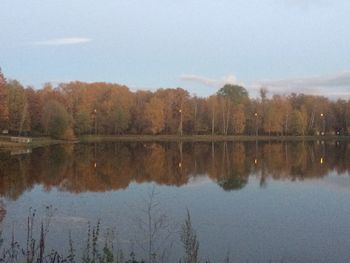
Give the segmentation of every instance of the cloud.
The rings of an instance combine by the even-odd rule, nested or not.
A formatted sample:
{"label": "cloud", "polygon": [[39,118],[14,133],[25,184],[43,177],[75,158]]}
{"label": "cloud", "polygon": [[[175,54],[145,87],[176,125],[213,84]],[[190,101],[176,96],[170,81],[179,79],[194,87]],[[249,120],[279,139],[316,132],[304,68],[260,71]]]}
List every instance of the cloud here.
{"label": "cloud", "polygon": [[237,79],[235,75],[231,74],[227,76],[225,76],[219,79],[215,79],[209,78],[203,76],[187,74],[185,74],[180,77],[180,80],[184,81],[188,81],[205,85],[206,86],[217,88],[221,88],[222,87],[226,84],[239,84]]}
{"label": "cloud", "polygon": [[346,86],[350,87],[350,71],[346,72],[343,72],[325,76],[319,76],[299,78],[290,79],[273,81],[260,81],[261,84],[265,85],[278,87],[281,86],[287,86],[296,88],[307,87],[327,87],[331,86],[336,87],[346,87]]}
{"label": "cloud", "polygon": [[84,44],[92,41],[92,39],[83,37],[71,37],[67,38],[62,38],[50,39],[41,41],[37,41],[32,43],[33,45],[46,46],[54,46],[71,45]]}
{"label": "cloud", "polygon": [[335,97],[339,97],[344,95],[350,97],[350,71],[346,72],[342,72],[324,76],[319,76],[296,78],[280,80],[270,80],[256,81],[251,84],[254,88],[263,86],[266,87],[273,93],[284,93],[284,94],[293,92],[296,93],[300,93],[320,95],[325,95]]}
{"label": "cloud", "polygon": [[315,95],[323,95],[332,98],[350,98],[350,71],[343,72],[340,72],[333,74],[322,76],[303,77],[277,80],[257,80],[245,85],[238,81],[235,75],[230,75],[217,79],[209,78],[196,75],[182,75],[179,80],[192,82],[215,88],[221,88],[223,85],[228,83],[233,84],[237,84],[245,86],[252,95],[258,95],[258,91],[261,87],[265,87],[269,90],[270,94],[280,94],[301,93]]}
{"label": "cloud", "polygon": [[296,7],[304,8],[308,8],[316,6],[323,6],[326,4],[332,3],[331,1],[327,0],[287,0],[283,2],[276,0],[276,2],[281,3],[287,3],[288,6],[291,6],[289,5]]}

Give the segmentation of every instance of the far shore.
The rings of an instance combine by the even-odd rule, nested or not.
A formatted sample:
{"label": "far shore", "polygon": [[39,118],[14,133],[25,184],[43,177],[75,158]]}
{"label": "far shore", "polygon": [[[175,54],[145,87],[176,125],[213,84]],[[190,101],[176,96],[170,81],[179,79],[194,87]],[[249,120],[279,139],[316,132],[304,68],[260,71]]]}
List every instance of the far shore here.
{"label": "far shore", "polygon": [[11,142],[8,136],[0,136],[0,150],[9,150],[17,148],[35,148],[58,144],[84,143],[107,142],[204,142],[247,141],[327,141],[350,141],[350,136],[337,136],[333,135],[319,136],[267,136],[263,135],[259,136],[239,135],[234,136],[230,135],[226,136],[222,135],[182,135],[184,136],[176,135],[87,135],[78,137],[76,140],[69,141],[53,139],[48,137],[33,137],[31,143],[19,143]]}
{"label": "far shore", "polygon": [[259,136],[247,135],[205,135],[182,135],[184,136],[176,135],[90,135],[86,136],[79,137],[79,142],[97,142],[120,141],[125,141],[130,142],[137,141],[141,142],[145,141],[150,142],[150,141],[159,142],[175,142],[179,141],[188,142],[208,142],[243,141],[306,141],[329,140],[341,140],[350,141],[350,136],[335,136],[331,135],[321,136],[267,136],[263,135]]}
{"label": "far shore", "polygon": [[0,136],[0,150],[6,151],[9,150],[19,149],[36,148],[48,146],[57,144],[61,144],[74,143],[79,142],[79,140],[73,141],[69,141],[53,139],[49,137],[30,137],[32,142],[28,143],[23,143],[13,142],[10,140],[10,136]]}

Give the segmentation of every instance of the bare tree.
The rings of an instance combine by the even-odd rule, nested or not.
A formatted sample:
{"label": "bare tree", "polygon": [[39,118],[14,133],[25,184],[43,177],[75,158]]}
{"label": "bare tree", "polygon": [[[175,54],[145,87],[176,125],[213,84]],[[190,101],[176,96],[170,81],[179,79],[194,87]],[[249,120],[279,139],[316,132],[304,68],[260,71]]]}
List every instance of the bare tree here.
{"label": "bare tree", "polygon": [[143,238],[135,237],[135,244],[138,245],[147,256],[147,262],[151,263],[164,262],[168,262],[169,254],[174,242],[175,226],[170,220],[166,214],[162,210],[159,202],[157,196],[158,194],[155,190],[154,186],[149,193],[145,205],[141,210],[142,212],[142,216],[136,218],[137,233],[142,235]]}

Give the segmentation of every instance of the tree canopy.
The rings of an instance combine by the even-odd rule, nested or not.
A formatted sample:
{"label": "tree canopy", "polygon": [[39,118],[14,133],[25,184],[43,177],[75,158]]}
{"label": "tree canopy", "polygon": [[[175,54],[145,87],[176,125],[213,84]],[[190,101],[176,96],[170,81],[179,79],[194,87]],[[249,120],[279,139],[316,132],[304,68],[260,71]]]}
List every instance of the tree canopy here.
{"label": "tree canopy", "polygon": [[56,101],[52,100],[46,103],[43,110],[43,125],[45,130],[47,134],[54,138],[59,139],[72,139],[73,136],[71,128],[71,120],[70,116],[66,110],[63,105]]}
{"label": "tree canopy", "polygon": [[217,93],[217,95],[220,96],[228,98],[232,102],[235,104],[239,104],[243,102],[249,98],[248,96],[248,92],[244,87],[237,85],[229,84],[225,84]]}
{"label": "tree canopy", "polygon": [[9,130],[11,134],[15,134],[50,135],[56,138],[72,138],[76,135],[95,134],[178,134],[180,130],[185,134],[205,134],[234,135],[238,134],[253,135],[306,135],[329,134],[350,134],[350,100],[339,99],[335,101],[322,96],[298,94],[267,96],[267,88],[261,88],[261,98],[250,98],[247,91],[243,86],[228,84],[224,85],[217,93],[207,98],[192,96],[185,90],[181,88],[170,88],[153,91],[132,91],[127,87],[123,85],[102,82],[90,83],[75,81],[57,85],[45,84],[40,90],[32,87],[24,87],[16,80],[6,80],[0,70],[0,131]]}

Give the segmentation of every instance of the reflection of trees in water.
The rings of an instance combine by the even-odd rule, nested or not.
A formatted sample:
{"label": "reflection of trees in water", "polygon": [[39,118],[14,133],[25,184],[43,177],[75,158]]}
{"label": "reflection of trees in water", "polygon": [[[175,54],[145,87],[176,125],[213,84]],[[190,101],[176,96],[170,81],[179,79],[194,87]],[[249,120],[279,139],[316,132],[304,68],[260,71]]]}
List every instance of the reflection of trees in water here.
{"label": "reflection of trees in water", "polygon": [[[214,177],[217,181],[220,186],[226,191],[231,190],[237,190],[242,188],[246,185],[248,181],[248,177],[251,171],[250,166],[246,159],[245,148],[244,143],[229,143],[225,142],[219,145],[222,149],[217,151],[217,156],[222,157],[217,161],[221,162],[221,170],[217,173],[218,170],[214,170]],[[217,166],[220,168],[220,165]]]}
{"label": "reflection of trees in water", "polygon": [[222,187],[225,191],[237,190],[241,189],[246,185],[248,181],[248,177],[230,177],[232,178],[219,179],[218,181],[218,185]]}
{"label": "reflection of trees in water", "polygon": [[2,222],[5,217],[6,213],[6,208],[4,203],[3,200],[0,200],[0,223]]}
{"label": "reflection of trees in water", "polygon": [[131,182],[155,182],[162,185],[181,186],[187,184],[190,178],[206,175],[221,186],[225,190],[242,189],[248,182],[249,175],[260,178],[261,186],[265,186],[267,178],[290,180],[302,180],[306,178],[315,178],[327,175],[330,170],[341,174],[349,172],[350,143],[344,142],[258,142],[243,142],[207,143],[190,142],[188,143],[109,143],[68,145],[60,145],[37,149],[32,154],[12,156],[5,153],[0,153],[0,195],[10,199],[16,199],[26,190],[40,183],[47,191],[56,186],[61,190],[76,193],[90,191],[96,192],[127,188]]}
{"label": "reflection of trees in water", "polygon": [[30,169],[31,165],[30,161],[27,156],[17,156],[13,157],[6,153],[0,153],[0,195],[10,199],[16,199],[27,189],[32,187],[33,183],[31,182]]}

